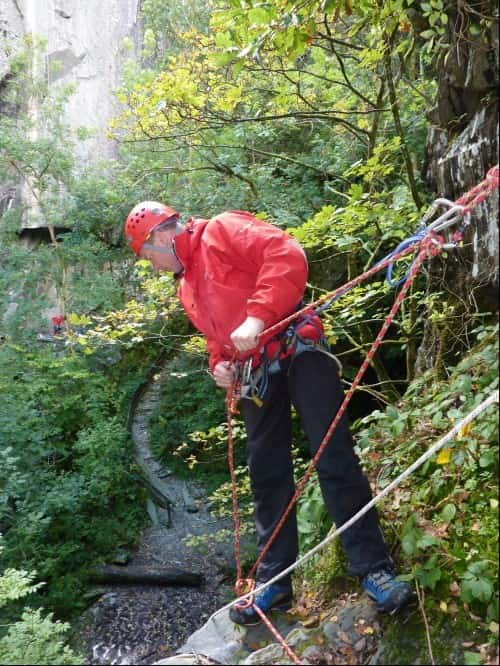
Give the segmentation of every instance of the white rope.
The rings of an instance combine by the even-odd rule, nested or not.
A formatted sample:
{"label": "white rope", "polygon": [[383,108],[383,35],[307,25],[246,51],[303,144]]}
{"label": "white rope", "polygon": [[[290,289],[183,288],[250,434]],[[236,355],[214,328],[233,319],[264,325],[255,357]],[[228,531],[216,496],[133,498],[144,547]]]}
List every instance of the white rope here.
{"label": "white rope", "polygon": [[491,396],[482,402],[465,417],[454,426],[450,431],[431,447],[376,496],[340,527],[330,534],[322,541],[287,568],[252,591],[235,599],[221,608],[211,615],[207,622],[211,621],[220,613],[247,598],[258,593],[290,573],[312,557],[335,538],[348,529],[403,481],[439,450],[445,444],[455,437],[457,433],[492,404],[499,401],[499,390],[496,390]]}

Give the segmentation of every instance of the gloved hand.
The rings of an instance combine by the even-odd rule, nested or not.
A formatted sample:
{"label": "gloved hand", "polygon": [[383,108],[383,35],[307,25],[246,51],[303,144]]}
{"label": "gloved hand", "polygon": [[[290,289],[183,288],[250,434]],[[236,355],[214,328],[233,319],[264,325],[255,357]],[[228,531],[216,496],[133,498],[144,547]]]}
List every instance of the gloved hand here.
{"label": "gloved hand", "polygon": [[263,321],[255,317],[247,317],[247,319],[236,329],[231,333],[231,339],[236,349],[240,352],[244,352],[252,350],[257,346],[259,334],[264,330],[265,326]]}
{"label": "gloved hand", "polygon": [[212,374],[217,386],[225,389],[229,388],[233,382],[235,373],[235,365],[229,361],[221,361],[215,365],[214,369]]}

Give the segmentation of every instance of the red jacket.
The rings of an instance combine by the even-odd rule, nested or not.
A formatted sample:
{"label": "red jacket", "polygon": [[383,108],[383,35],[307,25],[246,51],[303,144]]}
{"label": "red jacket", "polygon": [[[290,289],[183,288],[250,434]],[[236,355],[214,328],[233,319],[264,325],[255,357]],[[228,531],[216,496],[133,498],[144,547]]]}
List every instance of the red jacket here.
{"label": "red jacket", "polygon": [[[280,229],[257,219],[246,211],[227,211],[209,220],[190,220],[182,233],[175,237],[175,251],[184,268],[180,281],[178,294],[184,308],[195,327],[206,336],[209,355],[209,363],[211,371],[219,361],[233,359],[236,351],[231,342],[230,335],[249,315],[263,320],[266,328],[293,312],[302,300],[307,280],[307,263],[304,251],[296,241]],[[266,338],[260,340],[259,347],[266,343]]]}

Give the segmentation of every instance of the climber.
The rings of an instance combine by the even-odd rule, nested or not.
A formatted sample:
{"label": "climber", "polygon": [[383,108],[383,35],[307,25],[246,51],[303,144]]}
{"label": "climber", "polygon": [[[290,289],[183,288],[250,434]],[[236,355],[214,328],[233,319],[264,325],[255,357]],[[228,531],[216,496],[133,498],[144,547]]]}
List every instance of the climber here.
{"label": "climber", "polygon": [[[247,453],[259,550],[263,548],[294,493],[294,481],[291,454],[291,404],[296,408],[313,456],[344,397],[337,362],[326,347],[320,320],[313,315],[270,338],[260,333],[295,311],[303,299],[307,276],[307,261],[301,246],[285,232],[242,211],[227,211],[209,219],[191,219],[181,225],[177,211],[161,203],[144,201],[133,208],[125,222],[125,237],[136,256],[149,260],[156,271],[172,272],[178,283],[178,295],[190,320],[206,337],[211,375],[218,387],[229,390],[242,363],[248,371],[248,393],[242,392],[240,409],[247,433]],[[361,586],[376,603],[380,612],[395,613],[414,598],[411,586],[395,579],[394,566],[380,529],[376,508],[372,509],[340,537],[347,555],[349,574],[360,578]],[[338,528],[371,499],[371,490],[355,453],[347,419],[343,417],[316,466],[325,505]],[[292,511],[258,567],[257,585],[270,579],[295,561],[298,553],[297,515]],[[292,599],[291,579],[287,576],[255,596],[254,603],[264,611],[290,608]],[[234,622],[245,625],[255,624],[261,620],[253,609],[232,607],[229,614]]]}
{"label": "climber", "polygon": [[53,326],[53,335],[55,336],[61,336],[64,330],[64,324],[65,318],[61,315],[56,315],[51,318]]}

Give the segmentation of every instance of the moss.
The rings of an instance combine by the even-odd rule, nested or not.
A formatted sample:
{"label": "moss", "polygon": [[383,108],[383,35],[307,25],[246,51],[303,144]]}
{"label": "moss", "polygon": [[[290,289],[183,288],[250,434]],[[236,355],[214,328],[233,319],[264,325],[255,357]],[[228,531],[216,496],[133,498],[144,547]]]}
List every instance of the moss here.
{"label": "moss", "polygon": [[347,568],[348,564],[344,549],[339,539],[334,539],[331,543],[327,545],[323,552],[312,560],[305,570],[304,578],[312,592],[320,593],[325,599],[330,599],[341,593],[353,588],[356,584],[353,578],[347,576]]}
{"label": "moss", "polygon": [[[387,618],[384,623],[384,635],[378,663],[389,665],[401,665],[426,664],[431,663],[428,646],[425,627],[421,614],[417,610],[410,616],[398,621],[394,618]],[[435,664],[464,664],[464,650],[462,643],[466,640],[478,645],[488,641],[487,631],[463,613],[453,616],[443,614],[428,616],[431,644]]]}

